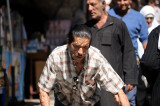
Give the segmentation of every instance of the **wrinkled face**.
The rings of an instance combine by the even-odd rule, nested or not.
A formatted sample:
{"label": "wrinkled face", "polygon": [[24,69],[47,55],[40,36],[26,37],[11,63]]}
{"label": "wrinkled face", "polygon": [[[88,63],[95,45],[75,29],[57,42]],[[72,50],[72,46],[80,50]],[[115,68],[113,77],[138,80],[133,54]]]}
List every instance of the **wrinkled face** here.
{"label": "wrinkled face", "polygon": [[101,17],[103,12],[103,8],[105,8],[104,4],[101,5],[99,0],[86,0],[88,8],[88,10],[93,20],[94,19],[99,20]]}
{"label": "wrinkled face", "polygon": [[152,23],[154,18],[152,17],[147,17],[145,18],[147,23],[148,27],[151,26]]}
{"label": "wrinkled face", "polygon": [[120,9],[122,11],[126,11],[128,8],[130,4],[130,0],[117,0],[117,3],[116,1],[118,9]]}
{"label": "wrinkled face", "polygon": [[84,59],[87,52],[89,48],[90,44],[90,39],[86,38],[76,37],[75,35],[74,40],[71,44],[69,44],[71,52],[71,54],[72,58],[76,61],[74,62],[79,62],[83,60]]}

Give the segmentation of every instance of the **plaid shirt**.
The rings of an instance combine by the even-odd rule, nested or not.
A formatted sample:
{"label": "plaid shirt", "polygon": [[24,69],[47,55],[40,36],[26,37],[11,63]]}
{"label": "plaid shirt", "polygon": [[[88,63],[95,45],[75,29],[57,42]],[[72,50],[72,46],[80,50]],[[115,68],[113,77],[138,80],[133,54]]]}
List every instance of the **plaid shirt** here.
{"label": "plaid shirt", "polygon": [[[91,106],[98,102],[100,99],[100,92],[98,88],[98,86],[102,87],[108,91],[114,94],[118,93],[121,88],[123,87],[124,83],[108,62],[103,56],[98,49],[95,48],[91,46],[90,47],[85,58],[85,62],[84,66],[79,75],[77,75],[76,69],[74,65],[74,63],[71,57],[69,47],[68,49],[66,44],[62,46],[58,47],[52,51],[47,60],[42,73],[39,80],[38,85],[40,88],[47,92],[49,92],[52,88],[53,86],[56,95],[59,101],[65,105],[70,106]],[[78,77],[77,90],[73,89],[74,82],[73,78]]]}

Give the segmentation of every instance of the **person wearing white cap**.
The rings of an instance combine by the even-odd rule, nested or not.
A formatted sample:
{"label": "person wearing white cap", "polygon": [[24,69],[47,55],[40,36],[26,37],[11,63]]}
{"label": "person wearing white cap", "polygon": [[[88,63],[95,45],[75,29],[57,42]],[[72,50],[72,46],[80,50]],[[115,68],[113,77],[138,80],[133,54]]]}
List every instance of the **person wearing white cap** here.
{"label": "person wearing white cap", "polygon": [[[140,11],[141,14],[145,17],[148,27],[148,33],[150,33],[153,29],[159,25],[156,19],[155,18],[155,12],[153,8],[151,6],[147,5],[143,7],[142,8]],[[138,45],[138,54],[140,58],[141,58],[144,52],[143,46],[142,45],[140,41],[138,40],[140,39],[137,39]]]}
{"label": "person wearing white cap", "polygon": [[154,28],[158,26],[158,22],[157,21],[155,18],[155,12],[153,8],[151,6],[147,5],[143,7],[140,11],[141,14],[145,17],[148,27],[148,33],[150,33]]}

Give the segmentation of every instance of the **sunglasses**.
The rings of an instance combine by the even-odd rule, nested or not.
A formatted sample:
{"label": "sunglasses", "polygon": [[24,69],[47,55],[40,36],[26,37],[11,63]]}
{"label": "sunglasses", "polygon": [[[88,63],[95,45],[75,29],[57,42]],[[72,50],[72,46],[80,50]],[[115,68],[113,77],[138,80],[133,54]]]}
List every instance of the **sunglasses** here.
{"label": "sunglasses", "polygon": [[78,77],[73,77],[73,85],[72,89],[75,90],[79,89],[78,88],[77,86],[78,82]]}

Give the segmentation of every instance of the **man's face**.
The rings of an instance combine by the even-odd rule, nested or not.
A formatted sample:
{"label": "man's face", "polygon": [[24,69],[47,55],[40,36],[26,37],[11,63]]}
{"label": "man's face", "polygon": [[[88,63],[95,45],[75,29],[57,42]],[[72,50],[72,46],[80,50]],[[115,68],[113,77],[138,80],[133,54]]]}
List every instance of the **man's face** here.
{"label": "man's face", "polygon": [[90,39],[86,38],[76,37],[75,35],[74,40],[69,46],[70,46],[71,54],[72,58],[76,61],[74,62],[80,62],[84,59],[87,52],[89,48],[90,44]]}
{"label": "man's face", "polygon": [[155,3],[151,1],[150,2],[149,0],[148,5],[153,6],[155,5]]}
{"label": "man's face", "polygon": [[118,9],[120,9],[122,11],[126,11],[128,8],[130,4],[130,0],[117,0],[117,5]]}
{"label": "man's face", "polygon": [[154,18],[152,17],[147,17],[145,18],[147,23],[148,27],[151,26],[152,23]]}
{"label": "man's face", "polygon": [[88,10],[93,20],[94,19],[99,20],[101,18],[103,11],[104,6],[105,8],[104,4],[100,5],[100,1],[98,0],[86,0],[88,8]]}

